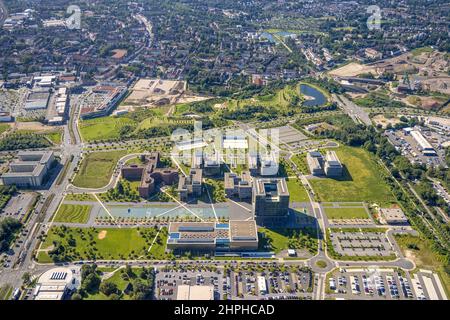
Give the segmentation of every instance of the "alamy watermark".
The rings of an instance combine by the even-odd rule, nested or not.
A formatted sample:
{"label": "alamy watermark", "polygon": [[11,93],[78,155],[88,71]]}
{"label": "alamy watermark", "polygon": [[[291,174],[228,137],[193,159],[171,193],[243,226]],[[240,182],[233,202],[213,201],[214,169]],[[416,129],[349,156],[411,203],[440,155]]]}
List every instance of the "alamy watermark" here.
{"label": "alamy watermark", "polygon": [[239,129],[229,129],[224,131],[217,129],[203,130],[201,121],[194,122],[194,130],[192,133],[185,129],[179,128],[173,131],[171,136],[171,140],[174,144],[171,155],[176,160],[184,164],[207,163],[226,164],[235,167],[248,164],[249,168],[261,163],[267,175],[277,175],[279,168],[280,151],[279,134],[278,128],[256,130],[251,128],[247,130]]}
{"label": "alamy watermark", "polygon": [[67,28],[73,30],[77,30],[81,29],[81,10],[79,6],[75,5],[71,5],[67,8],[66,13],[71,15],[65,20]]}
{"label": "alamy watermark", "polygon": [[366,13],[371,14],[367,20],[367,26],[370,31],[379,30],[381,30],[381,22],[382,16],[381,14],[382,12],[379,6],[375,5],[370,5],[367,9]]}
{"label": "alamy watermark", "polygon": [[2,0],[0,0],[0,27],[2,27],[4,23],[8,16],[8,12],[7,9]]}

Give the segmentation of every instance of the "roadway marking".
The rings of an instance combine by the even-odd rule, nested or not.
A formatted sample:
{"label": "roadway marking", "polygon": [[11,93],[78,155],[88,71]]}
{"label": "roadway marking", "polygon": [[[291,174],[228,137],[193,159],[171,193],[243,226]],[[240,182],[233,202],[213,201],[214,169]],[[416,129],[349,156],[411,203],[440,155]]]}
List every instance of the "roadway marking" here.
{"label": "roadway marking", "polygon": [[161,191],[162,192],[169,196],[170,198],[176,202],[185,209],[193,215],[202,221],[204,221],[204,220],[187,207],[186,206],[186,205],[182,203],[177,199],[175,198],[163,189],[160,189]]}
{"label": "roadway marking", "polygon": [[117,223],[115,218],[114,217],[106,207],[101,201],[95,193],[92,193],[92,194],[100,204],[102,207],[113,220],[116,225],[117,225],[119,229],[121,228],[120,224]]}
{"label": "roadway marking", "polygon": [[220,221],[219,220],[217,216],[213,202],[208,189],[206,186],[205,188],[207,192],[208,197],[211,203],[211,205],[216,221]]}

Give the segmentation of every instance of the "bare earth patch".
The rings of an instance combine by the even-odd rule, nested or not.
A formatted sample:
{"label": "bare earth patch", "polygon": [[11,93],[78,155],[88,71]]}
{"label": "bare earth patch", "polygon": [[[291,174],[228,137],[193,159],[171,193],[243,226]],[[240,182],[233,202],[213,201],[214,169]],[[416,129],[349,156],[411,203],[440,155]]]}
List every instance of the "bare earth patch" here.
{"label": "bare earth patch", "polygon": [[99,232],[98,237],[99,240],[102,240],[106,238],[107,232],[106,230],[103,230]]}

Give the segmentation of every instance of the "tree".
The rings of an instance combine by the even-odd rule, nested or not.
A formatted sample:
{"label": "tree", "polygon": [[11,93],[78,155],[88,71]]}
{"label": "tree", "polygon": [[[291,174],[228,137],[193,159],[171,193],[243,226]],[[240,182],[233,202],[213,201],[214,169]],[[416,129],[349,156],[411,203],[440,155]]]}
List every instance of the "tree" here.
{"label": "tree", "polygon": [[22,279],[25,285],[29,285],[31,282],[31,276],[29,272],[27,272],[23,274]]}
{"label": "tree", "polygon": [[78,293],[76,293],[72,295],[71,300],[82,300],[82,296]]}
{"label": "tree", "polygon": [[107,296],[117,293],[118,289],[116,284],[111,282],[102,282],[100,285],[100,292],[104,293]]}

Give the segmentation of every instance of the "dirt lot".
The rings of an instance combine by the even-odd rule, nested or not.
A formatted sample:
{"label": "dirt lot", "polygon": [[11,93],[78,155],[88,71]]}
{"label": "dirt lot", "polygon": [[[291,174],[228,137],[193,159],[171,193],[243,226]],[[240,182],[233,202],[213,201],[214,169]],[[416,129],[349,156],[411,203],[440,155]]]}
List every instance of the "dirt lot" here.
{"label": "dirt lot", "polygon": [[334,70],[330,71],[329,75],[333,76],[337,76],[342,77],[346,76],[351,77],[366,73],[371,73],[375,75],[376,75],[376,70],[377,69],[372,66],[363,65],[359,63],[353,62]]}
{"label": "dirt lot", "polygon": [[385,128],[389,123],[392,125],[394,125],[401,122],[400,121],[398,118],[386,118],[384,115],[380,114],[381,115],[377,115],[374,117],[372,119],[376,125],[380,124]]}
{"label": "dirt lot", "polygon": [[29,131],[44,132],[50,132],[55,131],[55,127],[53,126],[46,126],[39,122],[16,122],[13,127],[17,130]]}

